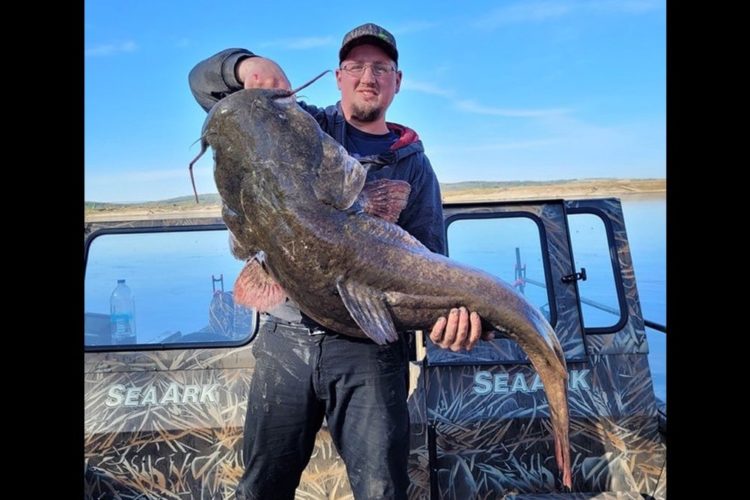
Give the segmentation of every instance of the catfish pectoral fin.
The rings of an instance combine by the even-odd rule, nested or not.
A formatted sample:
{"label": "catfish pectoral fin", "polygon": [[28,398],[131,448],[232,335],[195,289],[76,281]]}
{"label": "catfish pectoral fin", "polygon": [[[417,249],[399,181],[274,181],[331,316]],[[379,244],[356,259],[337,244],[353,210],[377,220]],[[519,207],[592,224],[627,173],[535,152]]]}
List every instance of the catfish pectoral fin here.
{"label": "catfish pectoral fin", "polygon": [[386,306],[384,297],[381,292],[366,285],[349,280],[338,279],[337,288],[344,304],[354,320],[366,335],[378,344],[383,345],[397,340],[398,336],[391,315]]}
{"label": "catfish pectoral fin", "polygon": [[410,184],[405,181],[386,179],[380,179],[365,183],[358,199],[361,203],[365,212],[393,223],[397,221],[401,212],[406,206],[411,189]]}
{"label": "catfish pectoral fin", "polygon": [[281,286],[266,271],[258,260],[254,258],[247,262],[237,278],[234,285],[234,301],[239,304],[262,312],[270,310],[282,303],[286,297],[286,293]]}
{"label": "catfish pectoral fin", "polygon": [[313,191],[317,199],[340,210],[344,210],[350,207],[355,202],[365,183],[367,171],[356,159],[348,155],[345,149],[332,138],[324,133],[320,140],[323,154],[319,165],[314,169],[315,175],[312,185]]}

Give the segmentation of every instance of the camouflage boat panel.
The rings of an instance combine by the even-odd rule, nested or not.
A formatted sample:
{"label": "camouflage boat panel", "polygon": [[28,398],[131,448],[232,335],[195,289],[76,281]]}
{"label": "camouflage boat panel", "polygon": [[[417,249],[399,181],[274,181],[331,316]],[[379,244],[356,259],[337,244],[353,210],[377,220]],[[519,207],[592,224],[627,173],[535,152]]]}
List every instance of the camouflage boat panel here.
{"label": "camouflage boat panel", "polygon": [[[582,330],[575,288],[569,284],[564,283],[560,278],[572,272],[570,250],[564,205],[560,200],[536,204],[484,204],[480,206],[450,205],[446,206],[444,216],[448,222],[457,217],[478,217],[487,218],[508,216],[521,217],[531,217],[540,227],[540,236],[543,247],[543,253],[547,255],[550,269],[547,278],[547,284],[552,286],[552,293],[555,301],[556,321],[553,325],[565,353],[567,359],[583,359],[584,353]],[[499,338],[491,342],[481,342],[469,353],[456,353],[436,347],[428,341],[427,357],[431,365],[513,362],[526,362],[528,358],[519,346],[509,339]]]}
{"label": "camouflage boat panel", "polygon": [[[616,199],[446,205],[445,216],[487,217],[524,213],[541,223],[557,317],[555,327],[566,353],[570,371],[571,447],[575,493],[560,493],[546,399],[534,371],[519,348],[510,341],[489,342],[470,359],[428,346],[430,362],[410,363],[412,386],[408,402],[412,429],[409,463],[409,499],[445,498],[588,499],[666,498],[666,411],[660,412],[654,396],[646,353],[648,349],[620,202]],[[243,471],[242,439],[247,393],[255,362],[249,345],[203,346],[132,351],[86,352],[84,369],[85,391],[85,499],[149,499],[234,498],[234,488]],[[621,332],[583,335],[576,285],[562,283],[560,277],[573,272],[565,211],[580,208],[600,214],[610,227],[628,316]],[[298,499],[352,499],[345,468],[325,427],[318,434],[313,454],[297,492]],[[88,224],[87,239],[99,232],[223,229],[223,222],[217,217],[161,221],[147,220]]]}
{"label": "camouflage boat panel", "polygon": [[590,210],[602,215],[611,228],[611,236],[610,247],[615,249],[616,261],[623,287],[627,320],[625,326],[615,333],[590,335],[586,335],[586,346],[587,354],[593,354],[648,353],[645,328],[643,320],[629,245],[626,232],[621,203],[619,199],[609,198],[597,200],[580,200],[567,202],[567,207]]}
{"label": "camouflage boat panel", "polygon": [[[455,494],[457,498],[490,498],[498,494],[547,492],[559,490],[547,402],[535,372],[531,366],[445,366],[429,370],[427,385],[428,420],[436,430],[437,481],[440,498]],[[640,492],[653,494],[657,492],[667,449],[659,432],[656,410],[646,357],[641,354],[622,357],[599,356],[590,363],[569,363],[570,375],[571,449],[574,491],[597,492]]]}

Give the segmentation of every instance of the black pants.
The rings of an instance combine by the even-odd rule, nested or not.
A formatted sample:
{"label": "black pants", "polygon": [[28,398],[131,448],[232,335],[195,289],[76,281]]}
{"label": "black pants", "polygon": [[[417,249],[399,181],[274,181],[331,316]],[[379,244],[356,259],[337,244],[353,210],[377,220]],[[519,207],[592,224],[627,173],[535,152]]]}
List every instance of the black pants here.
{"label": "black pants", "polygon": [[348,477],[356,500],[405,499],[408,485],[407,463],[409,451],[409,419],[407,403],[408,355],[406,339],[402,336],[398,342],[381,347],[369,340],[330,333],[311,335],[306,327],[278,324],[267,320],[262,323],[253,349],[256,365],[249,392],[244,435],[244,456],[246,468],[237,490],[237,499],[293,499],[302,473],[310,458],[317,433],[325,416],[334,443],[346,466]]}

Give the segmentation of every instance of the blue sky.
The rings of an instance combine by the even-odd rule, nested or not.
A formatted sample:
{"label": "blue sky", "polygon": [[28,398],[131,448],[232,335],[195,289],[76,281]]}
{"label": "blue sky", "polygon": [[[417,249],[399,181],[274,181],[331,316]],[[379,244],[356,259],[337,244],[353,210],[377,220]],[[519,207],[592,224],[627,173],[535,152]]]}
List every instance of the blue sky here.
{"label": "blue sky", "polygon": [[[404,82],[388,113],[388,120],[416,129],[441,183],[475,180],[498,181],[588,178],[666,178],[666,0],[586,0],[437,2],[431,1],[357,3],[335,1],[302,3],[237,1],[85,0],[85,199],[118,202],[156,200],[192,194],[187,165],[200,149],[196,143],[206,114],[192,98],[187,82],[188,71],[200,60],[228,47],[243,47],[278,61],[296,87],[324,70],[336,68],[341,39],[348,30],[366,22],[376,22],[391,31],[397,39]],[[329,74],[302,92],[305,101],[322,106],[335,103],[339,97],[333,75]],[[196,183],[200,193],[215,192],[210,153],[196,163]]]}

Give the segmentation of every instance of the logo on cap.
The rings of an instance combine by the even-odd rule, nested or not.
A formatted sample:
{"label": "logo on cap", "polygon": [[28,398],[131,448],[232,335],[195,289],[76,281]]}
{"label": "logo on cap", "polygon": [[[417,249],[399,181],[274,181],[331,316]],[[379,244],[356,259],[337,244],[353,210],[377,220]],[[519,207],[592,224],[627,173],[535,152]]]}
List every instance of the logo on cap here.
{"label": "logo on cap", "polygon": [[383,28],[373,23],[368,23],[353,29],[344,36],[339,54],[339,58],[340,62],[344,60],[351,49],[359,45],[370,43],[378,46],[385,51],[394,62],[398,64],[398,53],[395,39],[392,34]]}

